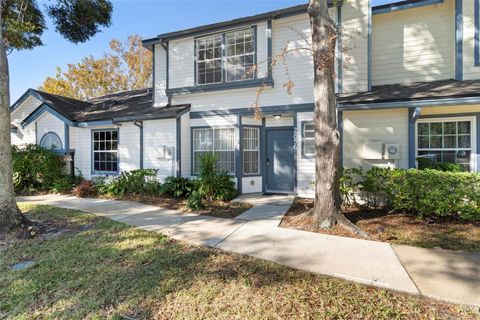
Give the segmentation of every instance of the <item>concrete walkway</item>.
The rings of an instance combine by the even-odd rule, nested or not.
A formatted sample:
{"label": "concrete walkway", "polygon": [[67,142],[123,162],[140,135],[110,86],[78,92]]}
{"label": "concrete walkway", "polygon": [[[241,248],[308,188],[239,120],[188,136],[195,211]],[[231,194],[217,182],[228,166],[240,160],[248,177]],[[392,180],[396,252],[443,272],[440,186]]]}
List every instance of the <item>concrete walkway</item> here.
{"label": "concrete walkway", "polygon": [[449,302],[480,306],[480,255],[438,250],[424,249],[406,246],[393,246],[386,243],[320,234],[277,227],[293,201],[292,196],[270,196],[252,195],[239,197],[235,200],[250,203],[255,206],[234,219],[227,219],[189,214],[128,201],[117,201],[98,199],[83,199],[61,195],[38,196],[17,198],[19,202],[32,202],[79,210],[99,215],[150,231],[163,233],[176,239],[260,258],[299,269],[337,277],[352,281],[416,295],[422,295]]}

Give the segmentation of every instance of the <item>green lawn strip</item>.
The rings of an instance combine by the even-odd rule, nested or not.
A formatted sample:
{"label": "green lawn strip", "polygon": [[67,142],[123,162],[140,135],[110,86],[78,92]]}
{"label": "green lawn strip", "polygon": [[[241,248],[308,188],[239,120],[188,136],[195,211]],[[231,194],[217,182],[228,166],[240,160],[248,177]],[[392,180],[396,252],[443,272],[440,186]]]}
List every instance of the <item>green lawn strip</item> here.
{"label": "green lawn strip", "polygon": [[[1,252],[0,263],[0,319],[42,319],[46,318],[65,319],[122,319],[122,315],[137,319],[155,318],[164,319],[306,319],[344,319],[480,319],[480,315],[465,307],[449,305],[322,276],[299,271],[262,260],[190,245],[172,240],[165,236],[136,229],[117,222],[72,210],[23,204],[20,208],[34,220],[55,221],[67,225],[73,231],[48,239],[36,238],[18,241]],[[19,271],[10,271],[10,265],[31,258],[36,264],[32,267]],[[83,232],[78,227],[93,225]]]}

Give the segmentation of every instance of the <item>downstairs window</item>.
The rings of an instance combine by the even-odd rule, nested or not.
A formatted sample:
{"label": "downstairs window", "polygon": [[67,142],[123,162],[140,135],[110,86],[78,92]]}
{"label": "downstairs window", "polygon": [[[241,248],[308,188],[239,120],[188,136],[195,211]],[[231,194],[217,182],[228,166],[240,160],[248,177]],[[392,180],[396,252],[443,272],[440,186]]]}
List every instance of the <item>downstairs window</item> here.
{"label": "downstairs window", "polygon": [[114,129],[108,129],[106,130],[97,130],[93,131],[92,137],[93,147],[93,173],[118,173],[118,130]]}
{"label": "downstairs window", "polygon": [[474,119],[470,118],[450,118],[448,119],[422,119],[417,122],[417,156],[431,159],[438,162],[448,162],[461,164],[465,170],[470,171],[474,169],[472,158],[474,142]]}
{"label": "downstairs window", "polygon": [[218,171],[226,171],[231,174],[234,174],[235,170],[235,128],[199,128],[197,129],[193,129],[192,135],[193,139],[193,173],[198,175],[200,168],[200,157],[207,152],[213,152],[219,158],[218,167]]}

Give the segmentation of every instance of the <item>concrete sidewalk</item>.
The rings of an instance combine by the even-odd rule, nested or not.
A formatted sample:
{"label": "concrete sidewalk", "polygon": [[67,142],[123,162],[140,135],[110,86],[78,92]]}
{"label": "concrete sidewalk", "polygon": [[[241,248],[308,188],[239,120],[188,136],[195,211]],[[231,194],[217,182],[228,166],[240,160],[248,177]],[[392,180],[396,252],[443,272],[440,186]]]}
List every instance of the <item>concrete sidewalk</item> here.
{"label": "concrete sidewalk", "polygon": [[423,295],[449,302],[480,306],[480,255],[418,248],[406,246],[392,246],[386,243],[320,234],[277,227],[294,199],[290,196],[267,196],[253,195],[240,197],[235,200],[251,203],[255,206],[234,219],[224,219],[177,212],[172,210],[126,201],[117,201],[98,199],[81,199],[70,196],[46,195],[47,196],[24,197],[18,198],[18,202],[32,202],[79,210],[92,213],[147,230],[163,233],[176,239],[260,258],[299,269],[328,275],[366,284],[417,295]]}

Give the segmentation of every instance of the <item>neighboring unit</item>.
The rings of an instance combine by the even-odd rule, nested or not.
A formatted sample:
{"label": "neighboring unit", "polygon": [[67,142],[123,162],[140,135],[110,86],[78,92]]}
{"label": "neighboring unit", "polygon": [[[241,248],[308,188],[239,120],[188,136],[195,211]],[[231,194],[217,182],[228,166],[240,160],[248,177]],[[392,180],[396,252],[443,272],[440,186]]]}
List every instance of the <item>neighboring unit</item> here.
{"label": "neighboring unit", "polygon": [[[84,102],[57,96],[30,89],[12,107],[12,144],[37,143],[72,156],[75,165],[88,178],[98,175],[114,175],[121,171],[139,168],[156,168],[161,178],[172,175],[190,177],[198,174],[200,154],[211,151],[218,155],[220,168],[229,172],[242,193],[264,192],[296,194],[309,197],[313,195],[314,164],[313,89],[313,60],[309,50],[310,28],[306,4],[267,13],[160,35],[142,42],[154,54],[153,88],[114,94]],[[459,163],[472,172],[479,169],[477,153],[480,129],[476,125],[480,115],[480,51],[479,45],[480,0],[413,0],[372,7],[369,0],[344,0],[331,3],[330,14],[337,24],[339,32],[336,62],[338,103],[338,121],[342,139],[342,162],[345,167],[372,166],[404,168],[415,167],[418,155]],[[252,108],[258,97],[259,114]]]}

